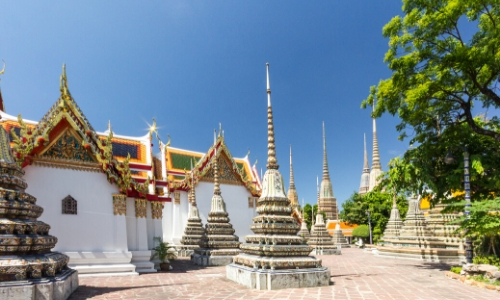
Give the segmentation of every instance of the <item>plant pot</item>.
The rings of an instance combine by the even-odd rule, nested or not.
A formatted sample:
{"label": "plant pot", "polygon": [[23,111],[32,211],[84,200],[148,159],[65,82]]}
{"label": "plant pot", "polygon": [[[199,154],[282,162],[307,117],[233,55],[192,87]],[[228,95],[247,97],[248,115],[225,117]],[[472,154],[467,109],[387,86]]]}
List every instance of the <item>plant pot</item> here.
{"label": "plant pot", "polygon": [[159,266],[160,266],[160,270],[163,271],[169,271],[170,265],[170,263],[160,263]]}

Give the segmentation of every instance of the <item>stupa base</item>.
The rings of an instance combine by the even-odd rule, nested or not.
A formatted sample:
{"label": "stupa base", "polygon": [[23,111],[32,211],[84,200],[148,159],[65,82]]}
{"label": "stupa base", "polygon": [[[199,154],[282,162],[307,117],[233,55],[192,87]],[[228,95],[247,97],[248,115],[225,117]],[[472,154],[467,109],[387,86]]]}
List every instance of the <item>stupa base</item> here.
{"label": "stupa base", "polygon": [[332,248],[328,248],[326,249],[313,249],[313,250],[310,255],[341,255],[341,249]]}
{"label": "stupa base", "polygon": [[237,255],[241,252],[239,249],[218,249],[212,250],[204,249],[200,249],[195,252],[191,257],[191,261],[195,264],[201,266],[225,266],[233,262],[233,257]]}
{"label": "stupa base", "polygon": [[58,299],[65,300],[79,287],[78,278],[78,272],[73,269],[66,269],[52,278],[32,279],[16,281],[0,282],[0,299],[13,299],[24,300],[47,299],[47,300]]}
{"label": "stupa base", "polygon": [[193,255],[195,250],[201,248],[197,245],[181,245],[176,247],[178,250],[178,256],[181,257],[189,257]]}
{"label": "stupa base", "polygon": [[466,251],[454,249],[419,248],[415,247],[397,247],[399,248],[388,246],[379,246],[372,250],[372,254],[382,257],[397,259],[404,259],[417,260],[432,263],[461,264],[466,261],[465,252]]}
{"label": "stupa base", "polygon": [[326,268],[323,267],[311,269],[287,269],[285,270],[255,269],[233,263],[226,266],[226,278],[249,288],[259,290],[274,290],[290,288],[302,288],[309,287],[328,286],[330,283],[330,271]]}

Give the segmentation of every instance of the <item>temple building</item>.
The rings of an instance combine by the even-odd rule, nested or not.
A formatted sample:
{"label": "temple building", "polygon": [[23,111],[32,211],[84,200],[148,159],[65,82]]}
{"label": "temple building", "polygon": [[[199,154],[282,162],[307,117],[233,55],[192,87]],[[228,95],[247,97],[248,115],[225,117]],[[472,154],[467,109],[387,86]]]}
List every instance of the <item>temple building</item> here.
{"label": "temple building", "polygon": [[[170,147],[170,140],[166,145],[159,139],[155,121],[145,136],[134,137],[116,134],[109,123],[106,131],[99,132],[94,129],[70,93],[64,65],[60,81],[60,96],[40,121],[32,121],[6,114],[2,98],[0,114],[0,124],[10,135],[11,141],[10,145],[16,162],[25,172],[24,180],[28,183],[27,192],[38,197],[37,203],[44,208],[44,214],[40,217],[40,221],[50,221],[52,234],[59,238],[54,250],[69,256],[68,266],[77,270],[80,276],[113,275],[134,275],[145,272],[156,272],[151,258],[151,250],[155,245],[154,237],[163,237],[164,241],[180,246],[188,221],[196,212],[190,213],[188,195],[191,189],[196,189],[198,213],[204,224],[210,209],[210,198],[213,193],[213,164],[215,147],[219,153],[220,185],[228,197],[227,204],[229,214],[238,216],[233,225],[237,235],[244,235],[250,232],[248,225],[256,214],[256,200],[260,195],[261,189],[256,167],[249,164],[248,157],[234,160],[222,137],[205,153]],[[191,158],[195,161],[192,172],[184,172],[189,169]],[[160,148],[155,155],[154,142]]]}
{"label": "temple building", "polygon": [[325,213],[327,220],[338,220],[338,210],[336,198],[334,196],[333,189],[329,174],[328,165],[326,145],[326,139],[324,123],[323,121],[323,174],[319,192],[318,210]]}

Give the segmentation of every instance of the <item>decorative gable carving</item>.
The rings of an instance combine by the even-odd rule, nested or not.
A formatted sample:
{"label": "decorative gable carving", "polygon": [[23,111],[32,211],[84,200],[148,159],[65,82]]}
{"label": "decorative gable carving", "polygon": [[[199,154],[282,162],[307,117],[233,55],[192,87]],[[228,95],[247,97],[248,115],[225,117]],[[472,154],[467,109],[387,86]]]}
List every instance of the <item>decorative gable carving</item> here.
{"label": "decorative gable carving", "polygon": [[72,214],[76,215],[77,213],[77,202],[74,198],[69,195],[63,199],[62,202],[62,214]]}
{"label": "decorative gable carving", "polygon": [[68,129],[61,134],[58,138],[41,156],[46,157],[53,159],[58,159],[79,161],[84,162],[96,162],[95,158],[91,155],[89,151],[81,144],[81,139],[77,138],[77,133],[73,131]]}
{"label": "decorative gable carving", "polygon": [[[227,161],[223,156],[224,155],[219,155],[217,159],[219,170],[219,182],[221,183],[239,185],[243,185],[243,184]],[[213,163],[210,168],[200,180],[205,181],[213,182],[214,178],[213,167]]]}

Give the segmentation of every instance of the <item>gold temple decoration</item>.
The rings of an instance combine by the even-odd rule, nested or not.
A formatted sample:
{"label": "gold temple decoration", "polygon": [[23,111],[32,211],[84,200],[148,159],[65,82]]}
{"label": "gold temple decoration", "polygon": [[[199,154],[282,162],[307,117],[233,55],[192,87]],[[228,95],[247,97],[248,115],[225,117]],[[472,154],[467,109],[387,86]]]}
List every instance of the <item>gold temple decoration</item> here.
{"label": "gold temple decoration", "polygon": [[114,215],[126,215],[126,195],[122,194],[114,194],[112,195],[113,199],[113,207]]}
{"label": "gold temple decoration", "polygon": [[180,204],[180,193],[179,191],[175,191],[174,194],[174,204]]}
{"label": "gold temple decoration", "polygon": [[[233,170],[229,165],[226,159],[221,155],[217,155],[219,157],[213,159],[216,160],[219,167],[219,182],[225,184],[243,185],[243,183],[238,179]],[[214,182],[214,169],[212,166],[200,179],[200,181],[205,181]]]}
{"label": "gold temple decoration", "polygon": [[53,142],[49,147],[41,156],[50,158],[55,159],[59,159],[80,161],[87,162],[95,162],[95,158],[93,158],[90,154],[83,146],[80,140],[76,136],[78,135],[72,130],[66,130],[60,135],[58,139]]}
{"label": "gold temple decoration", "polygon": [[136,198],[135,201],[135,212],[136,218],[146,218],[147,214],[147,200],[143,199]]}
{"label": "gold temple decoration", "polygon": [[162,202],[156,201],[152,201],[151,204],[152,218],[155,219],[162,219],[162,211],[164,206]]}

